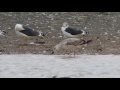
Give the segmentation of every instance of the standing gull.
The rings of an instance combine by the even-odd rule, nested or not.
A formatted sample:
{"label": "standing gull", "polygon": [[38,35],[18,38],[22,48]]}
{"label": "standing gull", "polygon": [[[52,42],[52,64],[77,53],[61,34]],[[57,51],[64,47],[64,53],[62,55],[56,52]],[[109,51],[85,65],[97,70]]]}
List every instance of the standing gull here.
{"label": "standing gull", "polygon": [[74,38],[76,38],[82,35],[85,35],[89,33],[83,30],[80,30],[70,27],[67,22],[64,22],[62,28],[61,26],[61,30],[65,37]]}

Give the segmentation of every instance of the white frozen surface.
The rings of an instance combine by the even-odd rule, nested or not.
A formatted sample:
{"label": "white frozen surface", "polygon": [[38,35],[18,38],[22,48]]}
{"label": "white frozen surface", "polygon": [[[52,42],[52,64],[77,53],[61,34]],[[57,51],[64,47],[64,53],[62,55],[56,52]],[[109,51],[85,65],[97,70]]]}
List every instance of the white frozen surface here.
{"label": "white frozen surface", "polygon": [[37,55],[26,54],[22,55],[0,55],[0,78],[51,78],[56,75],[58,77],[68,77],[68,76],[72,78],[120,78],[120,55],[81,55],[74,57],[76,58],[71,58],[68,56],[47,55]]}

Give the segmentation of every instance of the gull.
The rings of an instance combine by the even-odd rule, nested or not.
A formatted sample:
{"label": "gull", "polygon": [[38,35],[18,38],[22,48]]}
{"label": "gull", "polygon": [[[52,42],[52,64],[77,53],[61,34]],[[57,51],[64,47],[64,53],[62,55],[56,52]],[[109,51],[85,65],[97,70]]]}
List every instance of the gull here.
{"label": "gull", "polygon": [[72,53],[70,52],[74,52],[74,58],[75,56],[75,51],[76,51],[82,48],[81,44],[82,45],[86,43],[86,41],[85,40],[77,38],[70,38],[66,39],[62,41],[53,48],[53,53],[57,52],[61,50],[65,51],[65,54],[67,52]]}
{"label": "gull", "polygon": [[79,30],[75,28],[70,27],[67,22],[64,22],[62,28],[61,26],[61,30],[64,35],[64,37],[75,38],[79,37],[79,36],[88,34],[89,33],[83,30]]}
{"label": "gull", "polygon": [[24,25],[20,24],[16,24],[15,27],[15,31],[17,35],[26,37],[33,36],[38,36],[42,37],[46,35],[43,33],[44,32],[34,30]]}
{"label": "gull", "polygon": [[43,32],[32,29],[27,26],[20,24],[16,24],[15,27],[15,31],[18,36],[21,36],[25,38],[27,43],[27,38],[30,37],[34,38],[32,37],[35,36],[44,37],[45,35]]}

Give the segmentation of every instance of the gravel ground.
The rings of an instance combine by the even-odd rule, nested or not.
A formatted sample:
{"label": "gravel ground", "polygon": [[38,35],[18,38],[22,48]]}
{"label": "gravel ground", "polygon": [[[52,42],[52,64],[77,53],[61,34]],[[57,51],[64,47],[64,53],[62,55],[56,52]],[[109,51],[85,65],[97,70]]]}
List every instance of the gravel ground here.
{"label": "gravel ground", "polygon": [[[37,54],[42,54],[49,55],[54,54],[50,52],[52,52],[52,48],[61,41],[63,40],[61,30],[60,30],[63,23],[63,22],[67,22],[72,26],[80,29],[84,29],[85,31],[89,31],[89,35],[88,35],[84,37],[80,37],[88,41],[93,41],[89,43],[81,46],[84,48],[75,53],[78,54],[120,54],[120,39],[119,41],[120,33],[120,24],[119,26],[120,20],[120,12],[0,12],[0,30],[5,30],[8,32],[6,36],[0,36],[0,54],[24,54],[28,53]],[[40,30],[46,33],[48,35],[47,36],[43,38],[37,37],[29,38],[26,43],[26,41],[25,38],[17,37],[14,31],[14,25],[18,23],[23,24],[28,26],[37,30]],[[31,44],[27,44],[31,42],[36,42],[38,43],[37,45]],[[54,53],[57,54],[65,54],[65,52],[57,52],[59,53]]]}

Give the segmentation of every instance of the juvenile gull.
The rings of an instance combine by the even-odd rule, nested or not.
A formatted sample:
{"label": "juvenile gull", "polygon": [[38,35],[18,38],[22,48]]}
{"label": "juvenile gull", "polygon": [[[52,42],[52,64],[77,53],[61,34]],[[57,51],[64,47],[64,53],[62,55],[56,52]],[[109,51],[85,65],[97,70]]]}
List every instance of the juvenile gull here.
{"label": "juvenile gull", "polygon": [[75,51],[79,50],[80,48],[81,50],[81,45],[85,44],[86,42],[86,41],[81,39],[75,38],[70,38],[63,40],[63,41],[56,45],[53,49],[53,53],[57,52],[61,50],[64,50],[66,54],[67,51],[69,54],[73,52],[74,54],[74,58],[75,56]]}
{"label": "juvenile gull", "polygon": [[17,35],[26,37],[33,36],[38,36],[42,37],[46,35],[44,33],[40,31],[36,31],[24,25],[20,24],[16,24],[15,27],[15,31]]}
{"label": "juvenile gull", "polygon": [[62,28],[61,26],[61,30],[65,37],[74,38],[72,37],[76,38],[82,35],[85,35],[89,33],[83,30],[80,30],[70,27],[67,22],[64,22]]}

